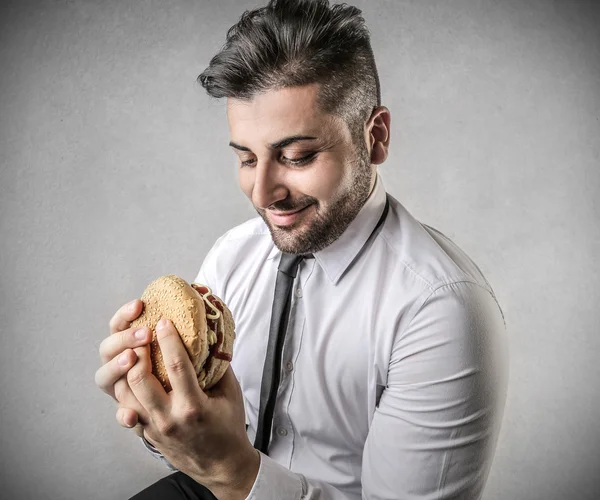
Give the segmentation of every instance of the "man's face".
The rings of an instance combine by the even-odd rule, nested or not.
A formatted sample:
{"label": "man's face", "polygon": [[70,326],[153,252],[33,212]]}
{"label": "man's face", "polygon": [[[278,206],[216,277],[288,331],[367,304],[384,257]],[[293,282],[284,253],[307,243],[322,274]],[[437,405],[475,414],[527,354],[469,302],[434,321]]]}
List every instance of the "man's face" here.
{"label": "man's face", "polygon": [[340,118],[322,112],[317,103],[318,85],[303,86],[270,91],[247,101],[228,99],[227,108],[232,148],[239,157],[239,181],[241,187],[269,228],[274,242],[281,251],[296,254],[314,253],[328,246],[342,234],[358,213],[369,195],[374,183],[374,172],[365,143],[355,146],[348,127]]}

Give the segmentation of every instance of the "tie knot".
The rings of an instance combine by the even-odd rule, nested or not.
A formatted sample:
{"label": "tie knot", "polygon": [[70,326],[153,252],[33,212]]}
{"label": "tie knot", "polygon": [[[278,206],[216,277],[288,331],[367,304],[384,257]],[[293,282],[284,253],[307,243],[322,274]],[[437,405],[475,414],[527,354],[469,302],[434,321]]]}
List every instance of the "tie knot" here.
{"label": "tie knot", "polygon": [[281,259],[279,264],[278,269],[281,272],[292,278],[296,277],[298,266],[300,262],[305,256],[286,253],[282,253]]}

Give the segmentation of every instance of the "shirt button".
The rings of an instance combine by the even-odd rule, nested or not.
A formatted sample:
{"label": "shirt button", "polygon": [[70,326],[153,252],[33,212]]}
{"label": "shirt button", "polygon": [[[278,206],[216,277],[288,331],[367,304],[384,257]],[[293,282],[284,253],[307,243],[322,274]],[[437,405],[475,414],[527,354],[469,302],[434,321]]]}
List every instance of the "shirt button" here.
{"label": "shirt button", "polygon": [[291,372],[293,369],[293,362],[291,361],[287,361],[285,365],[285,369],[289,372]]}
{"label": "shirt button", "polygon": [[282,427],[278,427],[276,433],[280,436],[287,436],[288,432],[287,429],[286,429]]}
{"label": "shirt button", "polygon": [[303,290],[299,287],[297,288],[296,289],[295,294],[297,298],[301,298],[303,294],[302,291]]}

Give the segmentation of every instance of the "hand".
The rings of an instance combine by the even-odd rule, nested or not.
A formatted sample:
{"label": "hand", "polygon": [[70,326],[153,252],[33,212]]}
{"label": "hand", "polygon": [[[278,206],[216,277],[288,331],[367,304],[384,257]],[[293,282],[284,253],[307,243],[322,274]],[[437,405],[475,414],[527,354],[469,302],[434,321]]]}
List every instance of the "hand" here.
{"label": "hand", "polygon": [[149,351],[140,354],[136,363],[127,373],[127,381],[136,399],[141,405],[148,418],[143,425],[145,438],[152,442],[171,464],[211,490],[217,498],[244,499],[250,491],[258,473],[260,456],[248,439],[245,428],[245,418],[242,391],[230,366],[218,384],[206,392],[200,388],[192,363],[177,331],[171,322],[163,319],[156,327],[157,338],[173,390],[167,393],[152,372]]}
{"label": "hand", "polygon": [[147,328],[135,329],[129,327],[131,322],[141,314],[143,304],[141,300],[135,300],[120,308],[111,319],[109,325],[111,335],[102,342],[99,349],[102,365],[95,373],[95,383],[100,389],[118,402],[119,406],[116,417],[120,425],[127,428],[133,428],[140,437],[143,431],[141,423],[148,421],[147,413],[134,396],[128,384],[126,377],[128,371],[136,362],[139,356],[149,352],[149,345],[152,339],[151,331]]}

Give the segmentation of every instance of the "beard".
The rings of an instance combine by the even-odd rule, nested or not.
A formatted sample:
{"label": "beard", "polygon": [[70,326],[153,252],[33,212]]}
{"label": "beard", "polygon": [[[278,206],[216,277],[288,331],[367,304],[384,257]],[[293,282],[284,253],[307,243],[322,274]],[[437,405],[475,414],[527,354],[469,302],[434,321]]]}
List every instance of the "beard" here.
{"label": "beard", "polygon": [[304,196],[296,200],[282,200],[272,204],[271,208],[282,211],[295,211],[315,204],[315,216],[311,222],[304,227],[298,227],[294,224],[284,227],[273,226],[266,215],[265,209],[254,207],[266,224],[270,231],[274,243],[280,251],[298,255],[312,254],[326,248],[339,238],[359,213],[369,196],[372,176],[369,154],[367,148],[363,146],[352,168],[350,177],[345,180],[345,185],[329,202],[326,208],[321,207],[317,199],[310,196]]}

